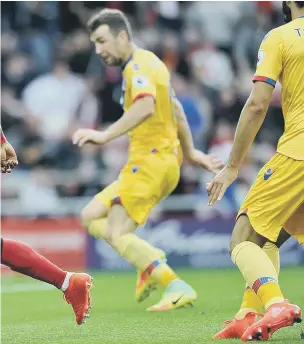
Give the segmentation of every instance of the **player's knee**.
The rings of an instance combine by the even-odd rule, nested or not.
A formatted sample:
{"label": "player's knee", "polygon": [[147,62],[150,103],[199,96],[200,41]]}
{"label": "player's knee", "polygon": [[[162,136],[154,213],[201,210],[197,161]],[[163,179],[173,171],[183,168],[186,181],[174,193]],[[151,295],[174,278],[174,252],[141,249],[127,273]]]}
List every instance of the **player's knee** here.
{"label": "player's knee", "polygon": [[231,256],[234,249],[240,242],[237,240],[232,240],[231,238],[229,248],[230,257]]}
{"label": "player's knee", "polygon": [[95,200],[93,200],[83,208],[80,214],[81,221],[84,227],[87,228],[93,220],[107,217],[107,209],[106,207]]}
{"label": "player's knee", "polygon": [[243,215],[239,217],[238,218],[235,225],[230,242],[230,255],[231,255],[236,246],[241,243],[249,240],[252,232],[250,222],[247,216]]}
{"label": "player's knee", "polygon": [[248,241],[253,243],[257,245],[262,248],[266,242],[268,240],[267,239],[256,232],[252,226],[249,219],[247,215],[243,215],[238,218],[233,231],[232,236],[230,243],[230,254],[232,254],[232,252],[235,248],[238,245],[243,242]]}
{"label": "player's knee", "polygon": [[92,220],[92,219],[86,208],[83,208],[80,214],[80,219],[83,227],[87,230],[88,230],[90,223]]}
{"label": "player's knee", "polygon": [[105,239],[111,246],[116,247],[121,237],[125,234],[123,228],[119,228],[119,227],[114,228],[108,227],[106,231]]}

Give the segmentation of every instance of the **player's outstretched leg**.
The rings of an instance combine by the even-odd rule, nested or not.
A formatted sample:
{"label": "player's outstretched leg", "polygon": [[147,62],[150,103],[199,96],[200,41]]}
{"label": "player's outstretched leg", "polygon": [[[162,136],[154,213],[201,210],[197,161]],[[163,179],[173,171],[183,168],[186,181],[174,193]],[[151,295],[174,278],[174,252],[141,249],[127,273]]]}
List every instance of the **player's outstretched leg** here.
{"label": "player's outstretched leg", "polygon": [[272,262],[262,248],[267,240],[263,237],[254,231],[247,216],[241,216],[238,219],[232,235],[231,246],[231,254],[233,262],[237,265],[247,283],[253,290],[261,300],[265,308],[266,312],[263,318],[252,325],[244,332],[241,338],[244,341],[261,339],[268,340],[273,332],[283,327],[292,325],[301,320],[301,311],[298,306],[290,304],[285,300],[278,283],[278,274]]}
{"label": "player's outstretched leg", "polygon": [[[108,208],[98,202],[93,200],[89,205],[83,212],[83,225],[87,230],[89,234],[98,239],[102,239],[106,241],[111,245],[111,241],[108,241],[108,237],[106,232],[108,223],[107,214],[108,216]],[[157,287],[157,282],[151,278],[151,276],[145,272],[137,268],[137,278],[135,292],[135,297],[136,301],[141,302],[148,298],[151,294]],[[100,213],[104,216],[91,220],[87,220],[91,215],[90,209],[94,208]],[[165,253],[159,249],[155,249],[160,259],[165,260]],[[152,245],[150,249],[154,249]]]}
{"label": "player's outstretched leg", "polygon": [[[83,225],[87,230],[89,234],[98,239],[102,239],[106,241],[111,245],[106,232],[108,223],[107,214],[108,216],[108,208],[107,208],[99,203],[97,203],[93,200],[87,209],[83,213]],[[151,294],[157,287],[157,282],[151,278],[151,276],[143,271],[137,268],[137,278],[135,292],[135,299],[139,302],[141,302],[148,298]],[[97,210],[104,216],[92,220],[88,220],[92,208]],[[159,258],[165,260],[165,255],[163,251],[156,249],[154,251],[158,252]],[[152,245],[150,249],[154,249]]]}
{"label": "player's outstretched leg", "polygon": [[[83,210],[81,214],[82,222],[84,226],[90,234],[97,238],[103,239],[109,243],[118,253],[138,269],[138,277],[136,285],[136,294],[135,296],[137,301],[144,301],[156,287],[157,284],[167,288],[172,281],[180,279],[171,268],[166,264],[166,260],[162,251],[154,247],[134,234],[138,225],[129,215],[121,204],[110,204],[109,200],[113,199],[112,188],[116,193],[115,183],[107,187],[98,197],[93,199]],[[173,308],[178,308],[187,303],[186,300],[195,301],[196,297],[195,291],[190,297],[182,299],[175,303],[176,297],[173,301]],[[172,310],[172,302],[170,308]]]}
{"label": "player's outstretched leg", "polygon": [[[243,296],[243,300],[240,308],[238,312],[235,316],[233,320],[225,322],[225,328],[218,332],[213,338],[220,339],[237,338],[241,338],[246,329],[252,325],[256,320],[258,315],[262,316],[261,312],[264,312],[264,307],[262,302],[253,289],[246,284],[245,291]],[[270,242],[268,242],[264,245],[263,250],[267,255],[272,262],[278,274],[280,269],[280,264],[278,243],[275,244]]]}
{"label": "player's outstretched leg", "polygon": [[36,252],[31,248],[23,243],[18,241],[6,239],[1,239],[1,263],[7,266],[13,270],[20,273],[33,278],[50,284],[63,291],[65,300],[72,305],[76,318],[77,325],[81,325],[88,316],[90,305],[90,289],[92,285],[91,277],[84,273],[72,273],[64,271]]}
{"label": "player's outstretched leg", "polygon": [[185,282],[180,280],[173,270],[168,266],[164,260],[160,258],[160,252],[145,241],[134,234],[138,224],[130,217],[122,205],[114,204],[109,211],[107,232],[108,236],[107,241],[127,260],[154,281],[166,288],[163,298],[159,304],[148,310],[168,310],[182,307],[195,301],[197,296],[194,290]]}

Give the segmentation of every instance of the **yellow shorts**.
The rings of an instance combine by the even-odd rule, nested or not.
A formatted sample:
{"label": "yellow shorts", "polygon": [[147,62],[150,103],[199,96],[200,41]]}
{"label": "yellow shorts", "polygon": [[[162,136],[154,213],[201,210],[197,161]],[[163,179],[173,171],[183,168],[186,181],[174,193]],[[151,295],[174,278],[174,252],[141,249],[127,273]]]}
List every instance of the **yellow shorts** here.
{"label": "yellow shorts", "polygon": [[282,227],[290,234],[298,239],[300,243],[304,243],[304,161],[299,161],[283,155],[277,152],[272,158],[260,171],[255,182],[252,186],[238,213],[238,217],[243,214],[247,215],[255,231],[271,241],[276,242]]}
{"label": "yellow shorts", "polygon": [[101,192],[94,197],[109,208],[115,203],[121,203],[128,213],[131,218],[137,223],[141,225],[145,223],[153,207],[161,200],[169,195],[177,186],[180,176],[180,166],[176,154],[172,153],[156,152],[145,156],[131,159],[124,167],[121,172],[118,179],[107,187]]}

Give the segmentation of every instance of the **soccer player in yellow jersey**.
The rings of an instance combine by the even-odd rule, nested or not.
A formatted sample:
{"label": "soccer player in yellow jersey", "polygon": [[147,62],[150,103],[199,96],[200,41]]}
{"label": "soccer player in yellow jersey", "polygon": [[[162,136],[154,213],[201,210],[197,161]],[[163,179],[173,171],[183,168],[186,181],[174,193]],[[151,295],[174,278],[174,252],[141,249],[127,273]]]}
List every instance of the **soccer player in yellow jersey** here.
{"label": "soccer player in yellow jersey", "polygon": [[[285,130],[279,141],[276,153],[260,171],[239,212],[230,245],[232,260],[237,265],[248,285],[241,308],[235,317],[215,338],[241,337],[242,341],[259,340],[268,340],[274,331],[301,321],[301,309],[284,298],[278,283],[278,273],[279,265],[276,255],[267,253],[263,247],[267,241],[276,242],[282,227],[290,234],[298,239],[300,243],[304,243],[304,2],[294,1],[292,2],[283,2],[283,10],[287,23],[269,32],[262,41],[258,55],[258,62],[252,91],[242,112],[237,128],[234,142],[227,165],[207,186],[210,206],[221,199],[228,186],[236,179],[241,162],[252,143],[265,117],[275,84],[279,80],[282,86],[282,103],[285,125]],[[256,322],[256,314],[261,305],[265,307],[265,313],[262,319]]]}
{"label": "soccer player in yellow jersey", "polygon": [[104,144],[128,132],[130,138],[129,157],[117,180],[97,195],[82,211],[82,221],[90,234],[105,240],[122,256],[138,269],[139,275],[136,290],[136,299],[140,301],[144,300],[157,283],[166,288],[163,297],[158,304],[148,309],[156,311],[169,310],[185,306],[196,300],[197,296],[192,287],[180,279],[166,263],[164,253],[135,235],[136,227],[144,224],[152,208],[175,189],[180,175],[180,164],[182,160],[180,142],[185,156],[192,163],[210,170],[215,170],[220,162],[194,149],[190,130],[181,106],[175,97],[170,84],[170,75],[164,64],[152,52],[137,48],[132,41],[132,35],[130,25],[123,13],[117,10],[104,9],[89,20],[88,25],[90,37],[96,48],[96,52],[106,65],[121,66],[123,75],[121,102],[125,112],[120,119],[103,132],[80,128],[73,136],[73,142],[81,146],[86,143]]}

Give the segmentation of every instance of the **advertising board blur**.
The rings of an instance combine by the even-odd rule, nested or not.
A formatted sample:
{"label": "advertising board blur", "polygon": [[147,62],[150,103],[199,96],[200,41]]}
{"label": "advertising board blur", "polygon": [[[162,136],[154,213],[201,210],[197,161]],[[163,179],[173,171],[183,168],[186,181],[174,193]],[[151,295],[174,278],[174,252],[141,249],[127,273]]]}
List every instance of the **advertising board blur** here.
{"label": "advertising board blur", "polygon": [[[186,217],[172,218],[165,217],[156,221],[149,221],[144,228],[138,229],[138,234],[154,246],[162,249],[166,252],[169,264],[174,267],[233,267],[229,253],[229,243],[236,216],[223,217],[217,216],[207,220],[199,220],[187,215]],[[90,269],[127,269],[131,266],[123,259],[105,242],[88,237],[87,261]],[[281,247],[281,261],[282,265],[297,265],[304,264],[304,247],[302,247],[292,238]]]}
{"label": "advertising board blur", "polygon": [[[2,218],[2,237],[23,241],[56,264],[64,269],[73,271],[86,270],[102,270],[131,269],[130,265],[123,259],[103,240],[97,240],[86,234],[77,218],[39,219],[33,219],[14,217]],[[154,246],[162,249],[166,252],[169,264],[174,267],[191,267],[195,268],[202,267],[232,267],[229,251],[229,242],[234,222],[234,216],[225,217],[217,216],[203,220],[196,219],[192,216],[184,216],[174,217],[165,216],[160,219],[148,221],[146,225],[138,229],[138,234]],[[281,265],[299,265],[304,264],[304,247],[299,246],[296,240],[291,239],[281,247]]]}

